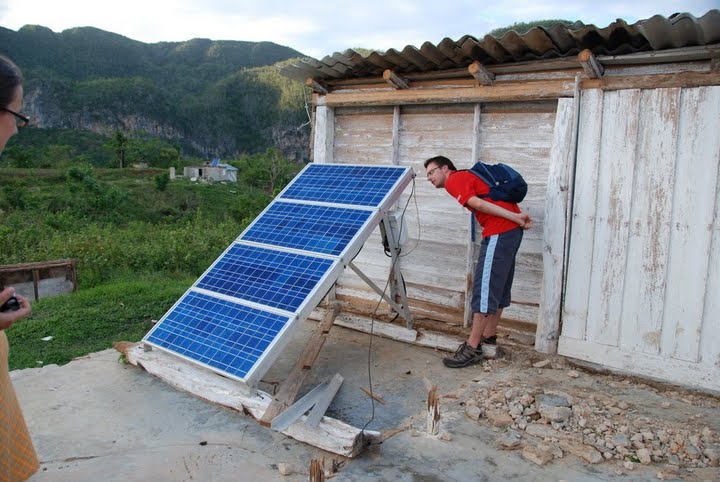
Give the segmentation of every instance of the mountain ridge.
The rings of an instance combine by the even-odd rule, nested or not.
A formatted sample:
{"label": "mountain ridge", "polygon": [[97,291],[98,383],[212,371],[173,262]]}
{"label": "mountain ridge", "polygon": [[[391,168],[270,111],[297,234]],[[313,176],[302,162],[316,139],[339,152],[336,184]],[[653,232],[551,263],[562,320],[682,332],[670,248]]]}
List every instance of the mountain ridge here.
{"label": "mountain ridge", "polygon": [[25,76],[25,109],[38,128],[86,130],[108,136],[119,130],[131,135],[149,134],[178,145],[184,155],[207,157],[213,156],[232,157],[259,152],[275,146],[291,160],[307,160],[309,130],[305,108],[306,94],[304,86],[280,75],[275,64],[303,57],[299,51],[270,42],[198,39],[176,42],[145,43],[93,27],[76,27],[57,33],[40,25],[25,25],[16,32],[0,26],[0,51],[20,66]]}

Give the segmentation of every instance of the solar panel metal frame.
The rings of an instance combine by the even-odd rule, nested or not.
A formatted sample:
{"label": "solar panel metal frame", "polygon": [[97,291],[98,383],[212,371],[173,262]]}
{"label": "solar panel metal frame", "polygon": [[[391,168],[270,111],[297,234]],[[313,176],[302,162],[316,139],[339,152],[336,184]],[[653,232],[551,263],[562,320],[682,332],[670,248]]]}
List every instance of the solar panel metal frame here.
{"label": "solar panel metal frame", "polygon": [[[212,371],[252,386],[256,385],[271,366],[289,341],[299,322],[306,318],[315,308],[334,284],[350,261],[359,253],[365,241],[377,226],[382,218],[393,206],[415,175],[411,168],[389,165],[337,164],[313,164],[322,166],[350,166],[366,168],[392,168],[402,172],[383,197],[375,206],[356,205],[328,202],[290,199],[282,197],[303,175],[313,165],[309,163],[242,232],[186,291],[143,338],[144,343],[204,367]],[[152,335],[191,292],[196,292],[240,305],[278,315],[287,316],[288,321],[260,356],[245,377],[241,377],[159,345],[149,340]],[[241,245],[315,257],[332,261],[331,265],[295,311],[290,311],[204,289],[197,286],[216,266],[235,245]],[[251,231],[257,222],[278,203],[291,203],[312,206],[325,206],[368,211],[372,213],[338,255],[334,255],[245,240],[244,236]]]}

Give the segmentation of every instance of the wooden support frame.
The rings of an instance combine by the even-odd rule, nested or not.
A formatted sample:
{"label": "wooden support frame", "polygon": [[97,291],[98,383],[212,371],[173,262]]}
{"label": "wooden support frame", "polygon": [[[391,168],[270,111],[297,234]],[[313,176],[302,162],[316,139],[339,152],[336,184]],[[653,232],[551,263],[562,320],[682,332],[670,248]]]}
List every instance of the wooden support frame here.
{"label": "wooden support frame", "polygon": [[[142,368],[173,386],[213,403],[230,408],[249,415],[259,420],[273,399],[270,395],[259,390],[253,390],[244,385],[215,373],[188,361],[175,357],[160,350],[143,351],[140,343],[119,342],[114,344],[115,349],[124,354],[128,363]],[[281,432],[295,439],[315,446],[321,449],[350,458],[357,456],[370,445],[380,441],[380,433],[376,431],[362,430],[324,415],[316,428],[308,427],[301,418]]]}
{"label": "wooden support frame", "polygon": [[309,410],[311,411],[304,423],[311,428],[316,428],[338,390],[344,379],[338,373],[331,380],[321,383],[284,411],[275,417],[271,423],[271,428],[275,430],[281,431],[286,429]]}
{"label": "wooden support frame", "polygon": [[478,61],[474,61],[473,63],[468,66],[468,70],[471,75],[477,80],[480,85],[489,86],[494,85],[495,81],[495,74],[490,71]]}
{"label": "wooden support frame", "polygon": [[334,109],[330,107],[318,105],[315,109],[314,136],[313,139],[313,162],[320,163],[325,163],[329,162],[333,159],[334,149]]}
{"label": "wooden support frame", "polygon": [[332,303],[327,311],[323,320],[318,326],[308,342],[302,354],[288,376],[280,387],[272,402],[265,411],[260,421],[262,425],[269,426],[274,418],[291,406],[315,361],[339,312],[339,303]]}
{"label": "wooden support frame", "polygon": [[597,59],[594,55],[589,49],[585,49],[579,53],[577,57],[578,61],[581,65],[587,76],[592,79],[598,79],[602,77],[605,71],[604,67]]}
{"label": "wooden support frame", "polygon": [[390,69],[388,69],[383,72],[383,79],[392,86],[396,89],[407,89],[410,87],[408,82],[404,79],[399,76],[394,72]]}

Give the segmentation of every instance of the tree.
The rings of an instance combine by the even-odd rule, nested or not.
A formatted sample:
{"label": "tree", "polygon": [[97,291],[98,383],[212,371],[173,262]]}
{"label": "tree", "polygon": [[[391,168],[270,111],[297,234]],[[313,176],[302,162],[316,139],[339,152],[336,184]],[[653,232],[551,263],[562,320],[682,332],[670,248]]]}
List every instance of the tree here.
{"label": "tree", "polygon": [[115,159],[120,169],[124,167],[125,163],[125,159],[127,151],[128,145],[128,139],[126,135],[120,131],[116,131],[111,139],[108,144],[115,154],[116,158]]}
{"label": "tree", "polygon": [[516,22],[509,26],[494,29],[486,34],[497,38],[501,37],[510,31],[514,31],[521,35],[528,32],[532,28],[540,26],[546,28],[548,28],[556,24],[561,23],[566,25],[573,25],[574,21],[559,19],[546,19],[544,20],[539,20],[527,22]]}

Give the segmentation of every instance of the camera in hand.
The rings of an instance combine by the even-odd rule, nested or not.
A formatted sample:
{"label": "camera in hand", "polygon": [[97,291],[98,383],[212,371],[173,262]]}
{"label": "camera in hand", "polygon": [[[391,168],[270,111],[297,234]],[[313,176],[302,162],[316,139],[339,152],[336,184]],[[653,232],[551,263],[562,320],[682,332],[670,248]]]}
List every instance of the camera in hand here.
{"label": "camera in hand", "polygon": [[11,298],[10,298],[1,306],[0,307],[0,312],[12,311],[16,311],[20,309],[20,304],[15,295],[13,294]]}

